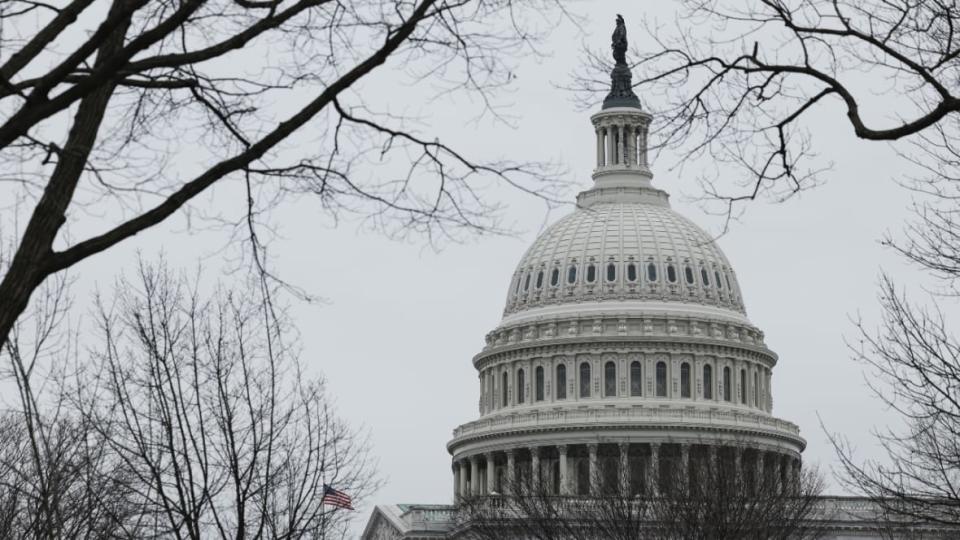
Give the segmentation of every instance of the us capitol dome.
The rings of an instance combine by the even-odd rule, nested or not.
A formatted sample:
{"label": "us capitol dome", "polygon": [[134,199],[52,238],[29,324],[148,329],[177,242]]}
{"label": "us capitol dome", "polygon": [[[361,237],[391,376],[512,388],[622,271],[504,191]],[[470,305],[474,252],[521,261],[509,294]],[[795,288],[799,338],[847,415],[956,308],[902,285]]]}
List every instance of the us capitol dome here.
{"label": "us capitol dome", "polygon": [[627,496],[655,491],[666,482],[689,475],[697,466],[734,466],[750,477],[778,478],[785,485],[797,477],[805,444],[797,425],[773,415],[772,377],[779,358],[764,342],[764,334],[747,316],[740,284],[733,266],[711,235],[671,208],[668,193],[654,184],[648,156],[650,116],[631,89],[631,74],[621,55],[612,74],[612,87],[600,110],[590,118],[595,135],[593,186],[576,197],[576,209],[540,234],[519,261],[509,279],[502,321],[486,335],[484,348],[471,360],[477,372],[478,418],[456,427],[447,446],[451,459],[453,505],[377,505],[362,538],[456,538],[457,501],[473,496],[506,494],[520,475],[558,495],[590,496],[612,488]]}

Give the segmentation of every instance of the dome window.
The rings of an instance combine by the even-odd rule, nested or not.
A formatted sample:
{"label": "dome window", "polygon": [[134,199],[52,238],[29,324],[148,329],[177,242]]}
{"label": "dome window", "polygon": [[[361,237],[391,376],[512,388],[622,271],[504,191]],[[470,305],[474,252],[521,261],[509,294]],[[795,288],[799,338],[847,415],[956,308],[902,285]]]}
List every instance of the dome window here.
{"label": "dome window", "polygon": [[707,271],[705,268],[701,268],[701,277],[702,283],[704,287],[709,287],[710,283],[709,276]]}
{"label": "dome window", "polygon": [[616,265],[612,262],[607,265],[607,269],[606,276],[607,281],[612,282],[616,280]]}
{"label": "dome window", "polygon": [[707,364],[703,366],[703,389],[704,399],[713,399],[713,374],[712,365]]}
{"label": "dome window", "polygon": [[579,394],[580,398],[589,398],[591,394],[591,365],[587,362],[580,363],[580,369]]}
{"label": "dome window", "polygon": [[595,282],[596,278],[596,268],[594,264],[589,264],[587,267],[586,281],[589,283]]}
{"label": "dome window", "polygon": [[570,284],[574,284],[576,282],[577,272],[577,268],[575,265],[571,265],[568,270],[567,282]]}
{"label": "dome window", "polygon": [[667,266],[667,278],[670,283],[675,283],[677,280],[677,276],[676,271],[674,265],[671,264]]}
{"label": "dome window", "polygon": [[647,275],[648,281],[652,282],[656,282],[657,278],[657,269],[655,264],[651,262],[647,267]]}
{"label": "dome window", "polygon": [[539,289],[542,287],[543,283],[544,274],[542,270],[538,272],[538,273],[536,281],[536,288]]}
{"label": "dome window", "polygon": [[630,368],[630,396],[642,396],[642,390],[641,365],[639,361],[632,361]]}
{"label": "dome window", "polygon": [[559,268],[555,268],[552,270],[550,282],[551,286],[555,287],[558,285],[559,281]]}
{"label": "dome window", "polygon": [[637,268],[634,263],[630,263],[627,267],[627,277],[628,281],[633,282],[637,281]]}
{"label": "dome window", "polygon": [[667,397],[667,367],[665,362],[661,361],[656,364],[656,397]]}
{"label": "dome window", "polygon": [[732,291],[733,289],[730,279],[729,274],[730,273],[724,272],[724,276],[727,284],[727,288]]}
{"label": "dome window", "polygon": [[721,280],[719,271],[715,271],[715,282],[718,289],[722,289],[723,285]]}
{"label": "dome window", "polygon": [[566,375],[566,367],[563,363],[556,365],[556,399],[561,400],[566,399],[566,390],[567,386]]}
{"label": "dome window", "polygon": [[694,284],[694,274],[693,270],[690,266],[686,266],[684,271],[687,284],[691,285]]}
{"label": "dome window", "polygon": [[681,398],[691,398],[691,387],[690,364],[686,362],[681,364],[680,371],[680,376]]}
{"label": "dome window", "polygon": [[529,272],[526,276],[524,284],[524,291],[525,291],[529,290],[531,278],[531,274]]}

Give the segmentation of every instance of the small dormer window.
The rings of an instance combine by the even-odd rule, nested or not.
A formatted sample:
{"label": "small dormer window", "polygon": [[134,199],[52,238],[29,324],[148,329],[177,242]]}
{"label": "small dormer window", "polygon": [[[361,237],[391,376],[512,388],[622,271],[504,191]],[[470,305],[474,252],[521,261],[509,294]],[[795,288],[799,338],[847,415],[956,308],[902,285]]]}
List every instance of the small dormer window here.
{"label": "small dormer window", "polygon": [[715,271],[715,282],[718,289],[722,289],[723,287],[722,282],[719,271]]}
{"label": "small dormer window", "polygon": [[608,282],[612,282],[616,280],[616,265],[611,262],[607,266],[606,278]]}
{"label": "small dormer window", "polygon": [[589,264],[587,268],[586,281],[589,283],[593,283],[596,279],[596,268],[594,264]]}
{"label": "small dormer window", "polygon": [[536,281],[536,288],[538,289],[542,288],[543,284],[544,273],[541,269],[538,273]]}
{"label": "small dormer window", "polygon": [[571,265],[568,270],[567,282],[570,284],[574,284],[576,282],[577,272],[577,268],[575,265]]}
{"label": "small dormer window", "polygon": [[550,284],[555,287],[558,285],[559,281],[559,268],[554,268],[552,271],[551,275]]}
{"label": "small dormer window", "polygon": [[709,276],[707,271],[705,268],[701,268],[701,277],[702,283],[704,287],[709,287],[710,283],[709,280]]}
{"label": "small dormer window", "polygon": [[526,276],[524,284],[524,291],[530,290],[529,289],[531,279],[531,275],[529,272]]}
{"label": "small dormer window", "polygon": [[657,269],[655,264],[651,262],[647,267],[647,277],[648,281],[652,282],[656,282],[657,278]]}
{"label": "small dormer window", "polygon": [[694,284],[694,274],[693,270],[690,266],[686,266],[685,269],[685,277],[687,284],[691,285]]}
{"label": "small dormer window", "polygon": [[634,263],[630,263],[627,267],[627,277],[628,281],[633,282],[637,281],[637,268]]}
{"label": "small dormer window", "polygon": [[675,268],[673,264],[669,264],[667,267],[667,278],[670,283],[675,283],[677,280],[677,276]]}

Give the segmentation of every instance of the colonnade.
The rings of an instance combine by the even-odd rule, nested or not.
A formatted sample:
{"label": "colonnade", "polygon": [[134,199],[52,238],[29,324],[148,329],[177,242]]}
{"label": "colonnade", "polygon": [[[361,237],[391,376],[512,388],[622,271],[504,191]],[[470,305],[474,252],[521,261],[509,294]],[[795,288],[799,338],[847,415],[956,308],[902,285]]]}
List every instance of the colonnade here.
{"label": "colonnade", "polygon": [[645,443],[616,442],[611,443],[564,444],[500,450],[467,456],[453,462],[454,492],[457,498],[485,495],[509,494],[520,486],[539,486],[543,491],[554,494],[592,496],[615,493],[625,496],[670,491],[678,483],[697,481],[699,472],[723,466],[723,474],[712,477],[727,481],[740,481],[758,486],[761,481],[774,481],[781,486],[795,485],[799,478],[800,460],[793,455],[757,446],[649,442]]}
{"label": "colonnade", "polygon": [[648,167],[647,146],[647,130],[645,126],[625,121],[621,123],[604,124],[596,126],[597,146],[597,167],[607,167],[617,165],[629,167]]}

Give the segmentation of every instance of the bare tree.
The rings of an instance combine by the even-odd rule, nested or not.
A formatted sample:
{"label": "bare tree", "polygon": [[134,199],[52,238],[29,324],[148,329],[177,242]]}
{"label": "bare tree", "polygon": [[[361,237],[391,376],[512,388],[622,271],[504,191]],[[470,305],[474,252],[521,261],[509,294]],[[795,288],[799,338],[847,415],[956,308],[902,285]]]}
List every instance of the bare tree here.
{"label": "bare tree", "polygon": [[815,512],[816,502],[822,491],[824,481],[816,470],[806,469],[787,481],[780,481],[771,475],[757,476],[735,468],[732,463],[715,463],[696,467],[687,474],[682,474],[679,467],[671,467],[668,473],[662,474],[660,483],[634,486],[627,495],[600,470],[593,481],[598,493],[591,496],[556,495],[549,487],[531,485],[527,478],[518,478],[505,494],[473,497],[458,501],[459,525],[468,537],[478,540],[489,540],[511,537],[545,540],[595,540],[599,538],[623,540],[728,540],[752,539],[812,540],[822,536]]}
{"label": "bare tree", "polygon": [[[496,204],[484,196],[483,188],[499,182],[547,199],[556,184],[550,168],[538,163],[475,160],[431,136],[410,131],[402,118],[374,111],[362,98],[361,80],[388,67],[400,66],[412,84],[420,80],[437,92],[465,92],[496,114],[495,91],[513,79],[512,59],[535,50],[533,45],[563,12],[560,0],[365,0],[349,2],[334,0],[72,0],[56,3],[13,0],[0,5],[0,202],[23,202],[24,215],[5,216],[6,225],[23,224],[22,232],[0,273],[0,344],[5,343],[33,293],[47,278],[191,208],[191,218],[226,227],[250,243],[248,259],[257,271],[268,275],[263,257],[272,209],[289,197],[314,196],[331,217],[350,211],[393,233],[452,234],[459,228],[497,231]],[[71,224],[84,231],[101,231],[75,240],[66,233]]]}
{"label": "bare tree", "polygon": [[[350,495],[358,505],[380,484],[367,453],[367,440],[337,416],[322,379],[302,371],[289,319],[267,297],[227,290],[201,295],[199,283],[175,274],[162,265],[142,264],[136,279],[119,279],[111,300],[101,301],[89,356],[79,355],[53,372],[31,373],[52,363],[30,362],[19,331],[6,349],[22,391],[0,418],[0,538],[330,538],[343,538],[351,513],[324,503],[327,484]],[[54,327],[40,326],[48,336],[58,335]],[[65,352],[58,348],[48,353],[57,357]]]}
{"label": "bare tree", "polygon": [[235,292],[220,291],[203,298],[197,291],[199,285],[174,275],[162,266],[142,266],[137,280],[118,282],[115,301],[109,308],[101,304],[99,327],[103,345],[77,390],[77,406],[101,434],[142,508],[136,522],[127,522],[131,536],[165,536],[181,538],[306,537],[326,538],[344,536],[348,513],[324,504],[324,486],[330,485],[361,502],[378,484],[368,457],[366,440],[335,415],[322,380],[303,373],[292,344],[288,321],[277,310]]}
{"label": "bare tree", "polygon": [[[708,155],[717,168],[701,172],[705,201],[719,202],[728,216],[742,208],[742,204],[763,195],[780,200],[820,182],[829,164],[818,160],[811,136],[816,134],[807,121],[814,109],[837,110],[835,125],[847,125],[858,138],[872,141],[918,140],[925,137],[937,142],[925,148],[940,160],[949,160],[950,152],[939,151],[953,146],[958,134],[960,46],[960,11],[953,1],[825,0],[682,0],[673,31],[661,21],[645,21],[646,35],[632,41],[638,44],[633,67],[640,73],[635,85],[639,95],[655,96],[657,148],[678,152],[678,164],[694,162],[690,159]],[[593,101],[608,84],[609,62],[607,52],[588,52],[584,68],[576,72],[572,87],[583,102]]]}

